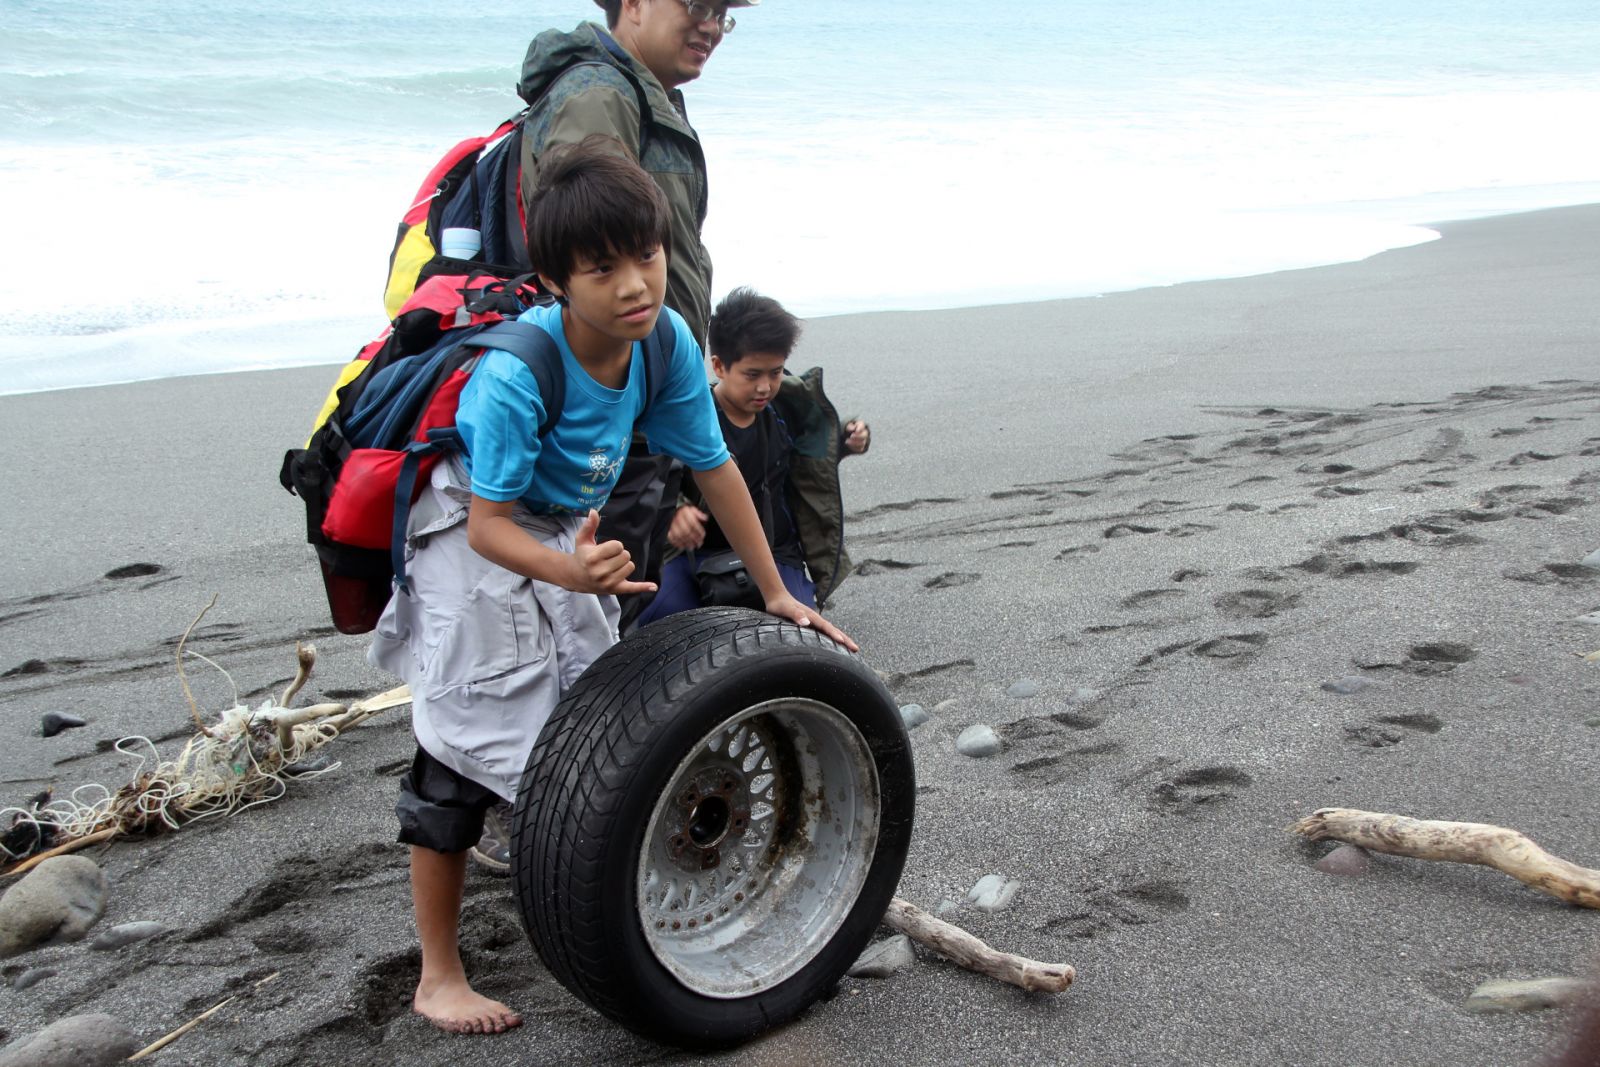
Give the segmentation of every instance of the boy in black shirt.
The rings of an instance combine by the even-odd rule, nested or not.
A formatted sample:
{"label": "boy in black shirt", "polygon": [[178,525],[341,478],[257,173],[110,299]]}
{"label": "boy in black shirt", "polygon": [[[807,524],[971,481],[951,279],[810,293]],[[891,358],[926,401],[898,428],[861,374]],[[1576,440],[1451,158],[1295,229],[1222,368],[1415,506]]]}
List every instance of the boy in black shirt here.
{"label": "boy in black shirt", "polygon": [[[827,555],[828,528],[839,541],[841,514],[820,525],[824,532],[808,546],[795,511],[801,491],[795,484],[795,428],[789,425],[778,396],[785,380],[786,362],[799,336],[800,323],[775,300],[742,287],[733,291],[717,306],[709,327],[712,369],[718,380],[713,392],[724,439],[745,480],[786,587],[803,605],[817,606],[816,575],[808,572],[808,549]],[[639,625],[701,605],[702,598],[694,573],[699,562],[731,551],[722,531],[696,502],[686,502],[674,513],[667,540],[682,553],[664,566],[657,595],[639,618]],[[806,423],[814,430],[818,422],[830,422],[837,437],[833,463],[845,455],[865,453],[870,443],[870,429],[862,420],[850,420],[841,428],[821,392],[819,375],[805,390],[794,384],[785,394],[804,398]],[[841,577],[842,543],[831,561],[812,560],[811,571],[827,570],[831,589]]]}

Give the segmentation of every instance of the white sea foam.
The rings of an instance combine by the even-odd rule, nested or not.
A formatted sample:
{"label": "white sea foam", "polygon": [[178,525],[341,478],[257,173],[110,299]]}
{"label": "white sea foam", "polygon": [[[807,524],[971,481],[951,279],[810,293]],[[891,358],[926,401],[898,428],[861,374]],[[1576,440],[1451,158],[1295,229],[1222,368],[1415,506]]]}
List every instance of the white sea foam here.
{"label": "white sea foam", "polygon": [[[1107,1],[1036,11],[1025,28],[971,17],[971,4],[937,0],[862,14],[849,0],[775,3],[750,12],[688,96],[711,163],[712,209],[705,235],[717,266],[716,291],[751,283],[807,315],[1067,297],[1350,260],[1432,238],[1427,222],[1600,199],[1600,143],[1582,133],[1600,109],[1600,27],[1570,0],[1483,5],[1421,3],[1401,14],[1375,0],[1339,19],[1262,0],[1226,0],[1214,27],[1200,31],[1177,0],[1154,0],[1134,11]],[[382,326],[381,291],[395,225],[426,169],[454,140],[489,127],[518,106],[510,87],[530,30],[593,15],[588,2],[550,2],[485,27],[421,0],[351,0],[334,11],[300,0],[249,14],[219,0],[175,0],[150,19],[129,21],[111,0],[85,0],[86,12],[23,2],[18,16],[35,24],[0,70],[0,180],[8,194],[8,256],[0,261],[0,393],[247,367],[342,362]],[[178,34],[189,48],[156,47]]]}

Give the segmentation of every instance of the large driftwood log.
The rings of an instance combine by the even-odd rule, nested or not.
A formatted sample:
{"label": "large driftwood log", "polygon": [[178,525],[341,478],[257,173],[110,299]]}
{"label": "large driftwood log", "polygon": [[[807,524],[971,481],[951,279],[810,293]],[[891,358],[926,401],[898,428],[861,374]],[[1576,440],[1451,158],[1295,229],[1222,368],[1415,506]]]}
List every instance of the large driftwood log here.
{"label": "large driftwood log", "polygon": [[1313,840],[1334,839],[1382,853],[1425,859],[1475,864],[1493,867],[1537,890],[1577,906],[1600,909],[1600,870],[1582,867],[1548,853],[1521,832],[1489,824],[1420,820],[1398,815],[1328,807],[1294,823],[1289,829]]}
{"label": "large driftwood log", "polygon": [[966,968],[1029,991],[1061,992],[1067,989],[1076,977],[1074,968],[1066,964],[1040,962],[998,951],[967,931],[935,917],[897,896],[891,901],[884,920],[885,924],[941,955]]}

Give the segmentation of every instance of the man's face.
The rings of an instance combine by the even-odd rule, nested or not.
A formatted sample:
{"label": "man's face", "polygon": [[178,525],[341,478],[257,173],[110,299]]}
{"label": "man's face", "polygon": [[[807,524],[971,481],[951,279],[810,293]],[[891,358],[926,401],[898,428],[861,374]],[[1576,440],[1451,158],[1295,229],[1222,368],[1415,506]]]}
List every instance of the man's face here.
{"label": "man's face", "polygon": [[716,17],[700,22],[695,22],[683,0],[626,0],[620,17],[634,20],[633,42],[640,60],[666,88],[671,89],[698,78],[723,36],[720,22],[727,10],[725,3],[712,2]]}
{"label": "man's face", "polygon": [[724,412],[737,424],[745,425],[768,406],[779,390],[786,362],[786,356],[773,353],[751,353],[727,365],[718,357],[712,356],[712,368],[719,381],[715,395]]}

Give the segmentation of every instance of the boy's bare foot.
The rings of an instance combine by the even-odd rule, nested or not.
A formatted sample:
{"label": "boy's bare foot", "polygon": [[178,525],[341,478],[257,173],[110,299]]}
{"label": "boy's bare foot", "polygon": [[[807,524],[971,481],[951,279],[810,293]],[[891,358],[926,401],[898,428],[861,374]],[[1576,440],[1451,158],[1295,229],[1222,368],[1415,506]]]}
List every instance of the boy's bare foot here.
{"label": "boy's bare foot", "polygon": [[442,982],[431,987],[419,985],[413,1000],[413,1010],[427,1019],[438,1028],[447,1032],[466,1034],[494,1034],[521,1025],[521,1017],[505,1005],[476,993],[465,980]]}

